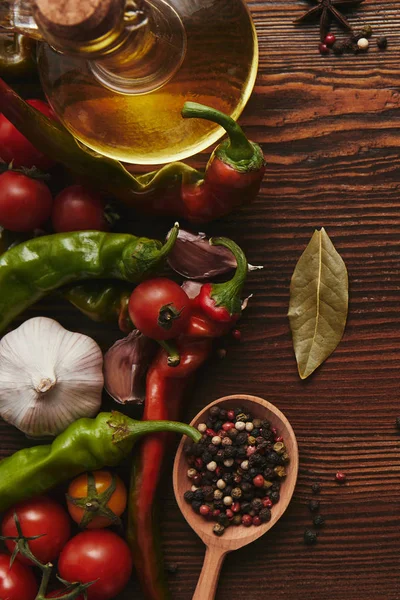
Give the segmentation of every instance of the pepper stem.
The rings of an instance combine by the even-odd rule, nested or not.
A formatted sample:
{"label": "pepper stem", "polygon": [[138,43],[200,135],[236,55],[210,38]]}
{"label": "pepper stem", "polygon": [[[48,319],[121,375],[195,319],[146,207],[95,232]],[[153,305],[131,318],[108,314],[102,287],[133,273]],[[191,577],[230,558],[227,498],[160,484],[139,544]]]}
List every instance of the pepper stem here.
{"label": "pepper stem", "polygon": [[208,120],[216,123],[224,128],[229,137],[229,143],[225,148],[225,153],[228,158],[235,162],[251,159],[254,155],[255,151],[253,146],[247,138],[241,128],[236,121],[229,116],[216,109],[194,102],[185,102],[181,113],[184,118],[198,118]]}
{"label": "pepper stem", "polygon": [[176,222],[171,230],[169,235],[166,241],[162,247],[159,252],[158,259],[156,260],[160,260],[168,255],[172,249],[178,237],[179,231],[179,224],[180,223]]}
{"label": "pepper stem", "polygon": [[224,237],[218,237],[209,239],[210,245],[219,246],[223,246],[229,249],[235,257],[237,264],[236,272],[230,281],[222,283],[212,284],[212,288],[211,297],[214,299],[217,306],[225,306],[229,311],[231,315],[236,314],[240,314],[241,310],[241,304],[240,295],[245,282],[248,270],[248,263],[245,255],[243,251],[234,241]]}
{"label": "pepper stem", "polygon": [[177,367],[180,363],[180,355],[177,349],[173,343],[172,342],[168,342],[164,340],[157,340],[160,346],[167,352],[168,356],[167,363],[168,361],[168,366],[173,367]]}
{"label": "pepper stem", "polygon": [[179,433],[188,436],[195,442],[200,441],[202,434],[196,429],[191,426],[184,423],[172,421],[135,421],[130,427],[131,432],[134,436],[134,441],[146,434],[151,434],[161,432],[168,432]]}

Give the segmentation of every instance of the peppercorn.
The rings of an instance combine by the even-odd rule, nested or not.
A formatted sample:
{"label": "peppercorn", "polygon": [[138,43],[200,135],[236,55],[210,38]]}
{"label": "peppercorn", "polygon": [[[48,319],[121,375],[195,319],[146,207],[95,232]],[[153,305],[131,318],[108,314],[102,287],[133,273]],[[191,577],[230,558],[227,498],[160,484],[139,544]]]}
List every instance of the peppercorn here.
{"label": "peppercorn", "polygon": [[222,479],[226,484],[234,482],[233,481],[233,475],[231,472],[227,472],[222,475]]}
{"label": "peppercorn", "polygon": [[254,486],[259,488],[264,487],[264,480],[263,476],[258,474],[258,475],[255,476],[253,480],[253,484]]}
{"label": "peppercorn", "polygon": [[224,450],[220,449],[220,451],[219,449],[215,455],[214,454],[214,459],[219,462],[222,462],[224,458]]}
{"label": "peppercorn", "polygon": [[256,438],[260,437],[260,429],[258,428],[254,425],[254,420],[253,423],[254,428],[252,432],[252,435]]}
{"label": "peppercorn", "polygon": [[227,417],[227,411],[224,409],[220,409],[220,415],[219,413],[220,418],[222,421],[226,421]]}
{"label": "peppercorn", "polygon": [[333,51],[336,56],[339,56],[343,54],[345,49],[343,43],[337,41],[333,44],[332,49]]}
{"label": "peppercorn", "polygon": [[[242,476],[237,473],[235,474],[234,475],[233,482],[238,485],[239,484],[240,484],[242,480]],[[239,472],[239,469],[238,470]]]}
{"label": "peppercorn", "polygon": [[194,492],[194,500],[197,501],[203,501],[204,499],[204,494],[203,490],[199,489]]}
{"label": "peppercorn", "polygon": [[266,497],[262,499],[263,507],[266,508],[270,508],[274,505],[273,504],[270,498]]}
{"label": "peppercorn", "polygon": [[254,510],[256,513],[257,514],[263,507],[263,503],[261,499],[260,498],[256,498],[251,501],[251,506],[253,511]]}
{"label": "peppercorn", "polygon": [[269,491],[269,496],[274,505],[275,504],[279,501],[280,497],[280,496],[279,492],[275,491],[271,491],[270,493]]}
{"label": "peppercorn", "polygon": [[244,431],[240,432],[239,432],[236,437],[235,442],[237,446],[242,446],[242,445],[247,443],[247,438],[248,436],[246,432]]}
{"label": "peppercorn", "polygon": [[240,503],[236,501],[235,503],[234,501],[231,507],[231,508],[234,513],[236,513],[240,512],[241,508],[241,503]]}
{"label": "peppercorn", "polygon": [[250,502],[245,501],[241,503],[241,509],[242,513],[247,513],[251,510],[251,506]]}
{"label": "peppercorn", "polygon": [[213,498],[216,500],[221,500],[223,497],[223,491],[219,489],[217,489],[213,491]]}
{"label": "peppercorn", "polygon": [[304,542],[308,545],[312,545],[316,543],[317,541],[317,533],[309,529],[306,529],[304,533]]}
{"label": "peppercorn", "polygon": [[274,445],[273,446],[273,450],[279,454],[283,454],[286,448],[285,449],[285,444],[281,441],[276,441]]}
{"label": "peppercorn", "polygon": [[323,516],[321,515],[317,515],[313,518],[313,522],[314,526],[318,527],[322,527],[325,523],[325,520]]}
{"label": "peppercorn", "polygon": [[213,529],[213,533],[218,536],[222,536],[225,530],[225,527],[221,524],[218,523],[214,525]]}
{"label": "peppercorn", "polygon": [[228,459],[232,459],[236,457],[236,448],[232,446],[226,446],[224,450],[224,460]]}
{"label": "peppercorn", "polygon": [[308,507],[311,512],[315,512],[319,510],[320,504],[320,502],[319,501],[315,499],[311,499],[308,504]]}
{"label": "peppercorn", "polygon": [[203,451],[203,449],[199,442],[198,444],[193,444],[193,447],[192,452],[195,457],[199,457],[202,455]]}
{"label": "peppercorn", "polygon": [[[218,451],[218,447],[216,445],[212,444],[210,444],[207,449],[207,451],[212,457],[216,455]],[[203,455],[204,457],[204,452]]]}
{"label": "peppercorn", "polygon": [[202,489],[204,496],[205,501],[208,502],[212,501],[214,497],[214,490],[212,486],[204,486]]}
{"label": "peppercorn", "polygon": [[195,512],[199,513],[200,512],[200,508],[202,505],[202,501],[193,500],[192,503],[192,508]]}
{"label": "peppercorn", "polygon": [[233,421],[235,418],[235,413],[233,409],[232,410],[228,410],[227,413],[227,418],[231,421]]}
{"label": "peppercorn", "polygon": [[193,478],[192,480],[194,485],[197,486],[199,486],[202,482],[202,475],[199,473],[197,473]]}
{"label": "peppercorn", "polygon": [[203,460],[205,464],[209,463],[213,460],[213,456],[208,451],[204,451],[202,455],[201,460]]}
{"label": "peppercorn", "polygon": [[225,513],[221,513],[217,518],[218,523],[224,526],[225,527],[229,524],[229,520]]}
{"label": "peppercorn", "polygon": [[236,448],[236,457],[241,459],[246,458],[247,455],[245,447],[241,446]]}
{"label": "peppercorn", "polygon": [[236,439],[239,433],[235,428],[233,429],[231,429],[228,433],[228,437],[234,442]]}
{"label": "peppercorn", "polygon": [[260,526],[262,522],[260,517],[256,515],[257,516],[254,516],[252,520],[252,524],[255,526]]}
{"label": "peppercorn", "polygon": [[281,482],[278,480],[274,481],[273,482],[271,488],[272,491],[280,491],[281,486]]}
{"label": "peppercorn", "polygon": [[242,489],[239,487],[235,487],[234,489],[233,487],[231,494],[233,499],[238,499],[242,497]]}
{"label": "peppercorn", "polygon": [[[388,45],[388,41],[386,37],[385,36],[381,36],[377,38],[377,45],[380,50],[384,50],[386,49]],[[400,428],[399,425],[398,427]]]}
{"label": "peppercorn", "polygon": [[342,472],[337,472],[335,476],[335,481],[339,483],[344,483],[346,480],[346,475]]}
{"label": "peppercorn", "polygon": [[210,416],[215,418],[219,416],[220,414],[220,410],[219,406],[215,405],[211,407],[209,411]]}
{"label": "peppercorn", "polygon": [[369,38],[372,36],[373,30],[371,26],[371,25],[368,24],[364,26],[361,31],[361,36],[364,37]]}
{"label": "peppercorn", "polygon": [[193,492],[189,490],[184,493],[184,497],[185,501],[189,502],[190,504],[193,501],[194,497],[194,492]]}
{"label": "peppercorn", "polygon": [[243,481],[240,486],[241,489],[243,493],[247,493],[251,491],[252,490],[252,486],[249,482]]}
{"label": "peppercorn", "polygon": [[266,490],[270,490],[272,494],[273,493],[278,493],[276,492],[278,491],[273,489],[273,485],[272,481],[268,480],[264,480],[264,484],[263,489]]}
{"label": "peppercorn", "polygon": [[268,522],[271,518],[271,512],[269,508],[267,507],[265,507],[261,509],[259,513],[259,516],[262,522]]}
{"label": "peppercorn", "polygon": [[272,451],[273,452],[268,452],[267,457],[266,455],[267,463],[268,463],[276,465],[280,462],[280,458],[279,456],[276,452]]}
{"label": "peppercorn", "polygon": [[223,491],[224,495],[226,496],[230,496],[232,492],[232,488],[233,489],[231,485],[228,485]]}
{"label": "peppercorn", "polygon": [[221,442],[222,446],[231,446],[233,442],[232,441],[228,436],[226,437],[224,437]]}
{"label": "peppercorn", "polygon": [[287,464],[290,460],[290,457],[288,453],[286,452],[284,452],[280,457],[283,464]]}
{"label": "peppercorn", "polygon": [[249,435],[247,440],[249,445],[254,446],[255,446],[256,442],[256,438],[254,436],[250,435]]}
{"label": "peppercorn", "polygon": [[278,477],[282,478],[286,476],[286,471],[284,467],[282,466],[278,466],[276,467],[275,467],[274,471]]}
{"label": "peppercorn", "polygon": [[256,453],[254,454],[252,454],[249,458],[249,464],[251,467],[262,466],[265,464],[266,460],[264,457]]}
{"label": "peppercorn", "polygon": [[201,504],[199,511],[202,516],[208,516],[210,513],[210,507],[208,506],[203,504],[202,506]]}
{"label": "peppercorn", "polygon": [[252,517],[250,515],[246,514],[244,514],[242,518],[242,524],[247,527],[251,526],[253,521]]}
{"label": "peppercorn", "polygon": [[236,514],[233,519],[232,522],[235,526],[241,525],[242,521],[242,516],[240,514]]}
{"label": "peppercorn", "polygon": [[319,494],[321,490],[321,486],[319,482],[314,482],[311,487],[313,495],[314,494]]}
{"label": "peppercorn", "polygon": [[267,480],[271,479],[274,475],[274,471],[272,468],[268,467],[264,469],[263,474],[264,478]]}
{"label": "peppercorn", "polygon": [[222,429],[223,422],[220,420],[219,420],[214,423],[214,428],[217,432],[218,431]]}
{"label": "peppercorn", "polygon": [[214,500],[213,504],[214,508],[215,509],[220,511],[224,509],[225,508],[223,503],[222,499],[217,499],[219,500]]}

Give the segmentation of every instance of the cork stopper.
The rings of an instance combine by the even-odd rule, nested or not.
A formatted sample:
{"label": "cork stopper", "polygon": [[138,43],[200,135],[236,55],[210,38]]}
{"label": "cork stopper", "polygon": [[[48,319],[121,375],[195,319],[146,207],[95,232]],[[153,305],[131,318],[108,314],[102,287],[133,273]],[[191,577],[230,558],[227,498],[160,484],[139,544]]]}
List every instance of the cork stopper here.
{"label": "cork stopper", "polygon": [[87,42],[97,39],[114,29],[123,17],[125,6],[125,0],[31,0],[34,17],[45,38]]}

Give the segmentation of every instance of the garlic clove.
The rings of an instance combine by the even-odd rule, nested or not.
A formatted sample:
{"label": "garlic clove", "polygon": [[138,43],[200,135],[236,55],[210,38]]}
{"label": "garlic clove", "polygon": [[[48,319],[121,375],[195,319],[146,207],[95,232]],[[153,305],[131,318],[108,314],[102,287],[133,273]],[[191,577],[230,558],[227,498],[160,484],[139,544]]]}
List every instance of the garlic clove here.
{"label": "garlic clove", "polygon": [[68,331],[55,321],[44,317],[37,317],[27,321],[4,337],[0,342],[0,416],[31,437],[55,436],[64,430],[70,423],[82,417],[93,417],[100,409],[103,384],[102,366],[103,362],[102,352],[96,342],[83,334]]}

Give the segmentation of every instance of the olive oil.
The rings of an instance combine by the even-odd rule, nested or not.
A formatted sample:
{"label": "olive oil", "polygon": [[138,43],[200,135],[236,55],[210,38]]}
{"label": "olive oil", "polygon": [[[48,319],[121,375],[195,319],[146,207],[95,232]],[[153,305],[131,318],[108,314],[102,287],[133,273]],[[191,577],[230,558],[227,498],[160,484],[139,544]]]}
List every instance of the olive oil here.
{"label": "olive oil", "polygon": [[184,120],[180,114],[184,101],[195,101],[217,108],[235,118],[239,116],[253,88],[258,64],[258,53],[256,33],[246,5],[240,0],[171,0],[169,4],[177,4],[187,37],[187,45],[182,64],[169,81],[160,88],[145,94],[129,94],[115,92],[94,82],[89,60],[58,55],[44,43],[39,52],[39,64],[43,87],[54,109],[70,132],[83,144],[96,152],[125,162],[145,165],[160,164],[194,155],[214,143],[224,133],[218,125],[197,119]]}

